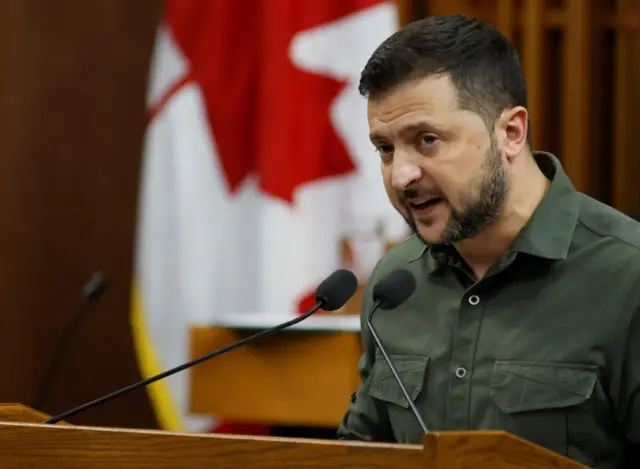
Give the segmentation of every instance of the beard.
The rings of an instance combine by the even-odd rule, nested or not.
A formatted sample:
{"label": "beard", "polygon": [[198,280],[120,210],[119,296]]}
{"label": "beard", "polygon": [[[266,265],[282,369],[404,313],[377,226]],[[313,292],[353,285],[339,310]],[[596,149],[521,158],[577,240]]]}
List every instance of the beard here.
{"label": "beard", "polygon": [[[497,219],[500,214],[509,189],[506,169],[502,160],[502,155],[492,134],[490,147],[486,153],[482,177],[478,180],[473,182],[466,195],[462,200],[466,200],[465,206],[460,211],[451,206],[451,216],[439,240],[435,243],[426,241],[420,234],[416,222],[410,214],[409,207],[405,201],[416,196],[417,189],[407,189],[400,195],[400,200],[407,209],[408,215],[403,215],[412,233],[419,237],[425,244],[436,245],[443,245],[473,238]],[[445,202],[447,202],[443,195],[439,194]]]}

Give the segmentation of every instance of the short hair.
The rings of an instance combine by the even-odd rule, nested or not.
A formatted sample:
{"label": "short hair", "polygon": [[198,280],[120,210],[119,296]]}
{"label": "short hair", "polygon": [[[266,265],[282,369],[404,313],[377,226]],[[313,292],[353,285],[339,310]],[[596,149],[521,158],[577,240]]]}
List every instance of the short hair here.
{"label": "short hair", "polygon": [[488,126],[493,124],[503,110],[513,107],[527,105],[527,89],[517,52],[507,38],[494,27],[485,22],[460,14],[427,17],[409,24],[389,37],[375,50],[362,71],[359,86],[360,94],[365,97],[375,97],[407,81],[439,74],[449,75],[457,90],[459,107],[477,113],[484,119]]}

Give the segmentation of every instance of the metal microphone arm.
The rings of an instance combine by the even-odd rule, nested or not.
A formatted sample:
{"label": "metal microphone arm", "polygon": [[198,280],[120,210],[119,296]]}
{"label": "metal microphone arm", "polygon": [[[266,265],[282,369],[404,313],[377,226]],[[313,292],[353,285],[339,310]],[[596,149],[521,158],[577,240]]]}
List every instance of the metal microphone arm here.
{"label": "metal microphone arm", "polygon": [[390,369],[394,377],[413,412],[417,420],[424,433],[429,433],[428,427],[421,416],[413,401],[410,397],[395,367],[391,361],[372,323],[372,317],[374,312],[378,309],[381,304],[381,301],[376,301],[370,310],[367,317],[367,325],[375,341]]}

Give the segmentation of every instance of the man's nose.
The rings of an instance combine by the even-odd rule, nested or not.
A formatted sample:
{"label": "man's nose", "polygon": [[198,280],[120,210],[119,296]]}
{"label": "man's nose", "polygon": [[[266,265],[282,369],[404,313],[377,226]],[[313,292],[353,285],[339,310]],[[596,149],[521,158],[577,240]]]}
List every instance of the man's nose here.
{"label": "man's nose", "polygon": [[411,158],[405,155],[401,155],[395,154],[392,166],[392,184],[396,190],[404,190],[421,180],[423,176],[422,168]]}

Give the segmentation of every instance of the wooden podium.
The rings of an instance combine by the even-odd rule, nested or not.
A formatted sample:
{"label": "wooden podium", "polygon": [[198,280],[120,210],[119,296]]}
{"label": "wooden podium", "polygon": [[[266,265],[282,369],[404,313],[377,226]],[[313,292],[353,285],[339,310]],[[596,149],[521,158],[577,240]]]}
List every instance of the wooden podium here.
{"label": "wooden podium", "polygon": [[587,469],[584,466],[504,432],[447,432],[426,434],[423,445],[407,445],[226,435],[200,434],[182,434],[160,431],[76,426],[62,423],[54,425],[41,424],[49,416],[18,404],[0,404],[0,469],[140,469],[144,468],[165,469],[277,469],[318,469],[339,468],[362,469],[409,469],[414,468],[439,469]]}

